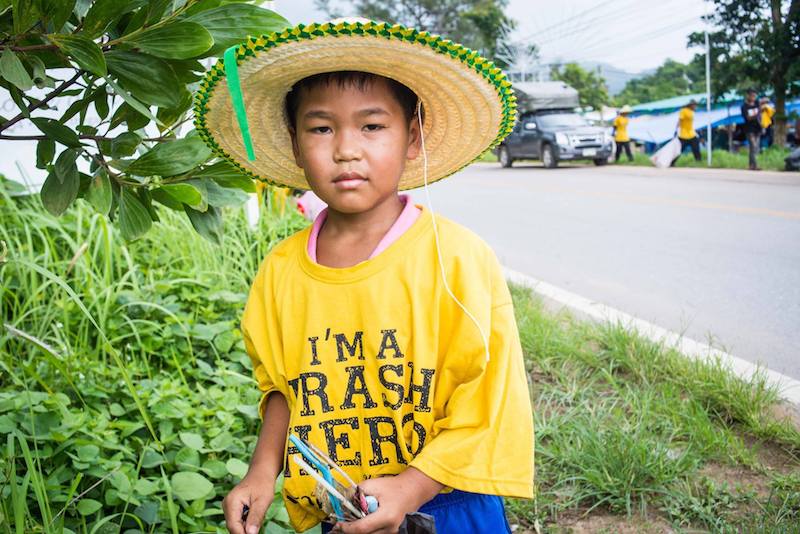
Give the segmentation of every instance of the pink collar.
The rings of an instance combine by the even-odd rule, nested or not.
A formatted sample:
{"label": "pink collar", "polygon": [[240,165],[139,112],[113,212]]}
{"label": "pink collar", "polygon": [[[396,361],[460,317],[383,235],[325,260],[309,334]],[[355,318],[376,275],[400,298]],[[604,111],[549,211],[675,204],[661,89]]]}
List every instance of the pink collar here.
{"label": "pink collar", "polygon": [[[398,195],[405,205],[397,219],[383,237],[371,254],[368,259],[372,259],[384,250],[401,236],[405,231],[409,229],[421,214],[421,210],[415,206],[408,195]],[[312,261],[316,263],[317,259],[316,251],[319,233],[327,217],[328,208],[324,208],[315,219],[309,235],[307,247],[308,254]]]}

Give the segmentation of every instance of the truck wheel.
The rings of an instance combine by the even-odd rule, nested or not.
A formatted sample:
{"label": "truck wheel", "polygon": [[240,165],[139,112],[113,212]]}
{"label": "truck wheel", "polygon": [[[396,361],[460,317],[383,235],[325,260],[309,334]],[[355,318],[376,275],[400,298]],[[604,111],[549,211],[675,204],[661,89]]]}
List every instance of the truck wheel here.
{"label": "truck wheel", "polygon": [[550,144],[543,144],[542,147],[542,154],[541,158],[545,168],[556,168],[558,164],[558,160],[553,146]]}
{"label": "truck wheel", "polygon": [[603,158],[599,159],[595,159],[593,160],[595,165],[598,166],[602,166],[607,164],[608,162],[608,160]]}
{"label": "truck wheel", "polygon": [[513,160],[510,156],[509,152],[506,146],[500,146],[499,151],[498,158],[500,163],[503,168],[509,168],[513,165]]}

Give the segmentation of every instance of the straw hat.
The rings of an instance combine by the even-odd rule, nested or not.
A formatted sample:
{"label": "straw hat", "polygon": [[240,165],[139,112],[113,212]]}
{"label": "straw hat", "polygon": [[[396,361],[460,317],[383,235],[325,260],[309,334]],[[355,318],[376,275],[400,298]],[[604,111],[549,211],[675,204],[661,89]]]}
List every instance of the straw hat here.
{"label": "straw hat", "polygon": [[631,106],[627,105],[623,105],[619,111],[620,114],[630,113],[633,111],[632,110]]}
{"label": "straw hat", "polygon": [[[474,51],[435,35],[402,26],[371,21],[335,22],[321,24],[299,25],[279,33],[254,37],[227,52],[228,66],[222,59],[204,76],[195,100],[195,126],[200,135],[216,154],[234,164],[245,174],[257,180],[303,189],[309,189],[303,170],[295,164],[284,111],[285,97],[295,83],[317,73],[348,70],[369,72],[394,79],[410,88],[420,98],[425,114],[424,131],[428,160],[428,181],[432,182],[451,175],[500,143],[513,128],[516,116],[516,101],[510,83],[500,69]],[[399,183],[401,191],[423,185],[422,157],[407,162]],[[243,106],[236,106],[231,99],[237,94],[236,74],[239,78]],[[246,116],[245,128],[241,130],[236,111]],[[246,141],[248,127],[252,141],[250,158]],[[238,69],[230,70],[235,60]]]}

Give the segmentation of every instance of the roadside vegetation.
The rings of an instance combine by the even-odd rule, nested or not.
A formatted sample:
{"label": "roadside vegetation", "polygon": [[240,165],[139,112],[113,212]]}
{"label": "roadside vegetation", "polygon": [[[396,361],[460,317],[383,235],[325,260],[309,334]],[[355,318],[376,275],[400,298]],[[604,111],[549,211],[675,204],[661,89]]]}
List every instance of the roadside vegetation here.
{"label": "roadside vegetation", "polygon": [[[719,168],[747,170],[749,165],[748,154],[746,150],[741,150],[737,153],[733,153],[723,150],[714,150],[712,154],[712,168]],[[778,147],[770,147],[759,154],[758,159],[759,165],[763,170],[778,171],[785,171],[785,166],[784,158],[790,153],[790,149],[782,149]],[[695,161],[690,152],[686,152],[677,160],[675,167],[707,168],[706,150],[701,150],[701,161]],[[636,151],[632,163],[623,155],[617,165],[654,167],[649,155]],[[497,156],[493,153],[488,151],[481,156],[480,162],[486,162],[497,163]],[[579,161],[573,162],[563,161],[561,165],[578,166],[593,166],[592,161]]]}
{"label": "roadside vegetation", "polygon": [[537,501],[512,500],[508,505],[511,518],[524,529],[558,532],[669,532],[676,531],[747,532],[796,532],[800,523],[800,433],[787,417],[797,415],[780,403],[777,392],[760,377],[745,383],[717,362],[700,363],[628,331],[623,325],[584,323],[563,314],[548,313],[527,288],[512,287],[521,339],[532,384],[535,408]]}
{"label": "roadside vegetation", "polygon": [[[221,245],[214,245],[195,232],[187,218],[170,210],[160,214],[162,221],[136,242],[125,244],[113,223],[80,200],[57,219],[42,208],[39,196],[10,197],[0,179],[0,387],[0,534],[39,532],[80,534],[224,532],[220,503],[223,496],[244,473],[257,435],[257,392],[237,326],[249,283],[262,257],[277,241],[307,224],[291,209],[267,205],[257,229],[249,228],[241,209],[228,209]],[[778,416],[777,394],[760,379],[745,384],[718,366],[698,364],[638,337],[617,325],[596,326],[547,312],[526,288],[513,287],[522,342],[533,386],[537,440],[537,500],[509,500],[509,519],[524,531],[617,530],[634,524],[632,532],[703,529],[720,532],[743,526],[756,530],[789,533],[800,521],[800,434]],[[271,507],[266,533],[290,532],[280,500]]]}
{"label": "roadside vegetation", "polygon": [[[750,167],[747,149],[740,149],[740,152],[732,153],[726,150],[712,150],[712,168],[741,169],[746,170]],[[780,171],[785,171],[785,158],[791,153],[789,149],[774,146],[762,151],[757,159],[759,165],[763,170]],[[695,161],[690,152],[685,152],[678,160],[674,166],[679,167],[707,168],[707,154],[706,150],[701,150],[701,161]],[[634,155],[634,161],[630,162],[623,155],[618,164],[626,165],[653,166],[648,155],[636,151]]]}

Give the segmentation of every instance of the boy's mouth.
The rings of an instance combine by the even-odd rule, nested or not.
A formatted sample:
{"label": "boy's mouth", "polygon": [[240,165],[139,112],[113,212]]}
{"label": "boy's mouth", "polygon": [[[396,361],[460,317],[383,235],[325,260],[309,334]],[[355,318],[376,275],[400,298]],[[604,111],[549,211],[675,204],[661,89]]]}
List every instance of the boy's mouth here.
{"label": "boy's mouth", "polygon": [[367,179],[357,172],[352,171],[342,173],[336,177],[333,181],[336,188],[342,190],[351,190],[359,187],[363,183],[367,181]]}

